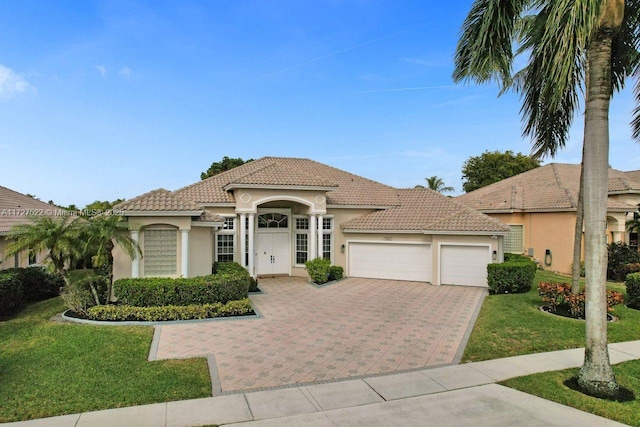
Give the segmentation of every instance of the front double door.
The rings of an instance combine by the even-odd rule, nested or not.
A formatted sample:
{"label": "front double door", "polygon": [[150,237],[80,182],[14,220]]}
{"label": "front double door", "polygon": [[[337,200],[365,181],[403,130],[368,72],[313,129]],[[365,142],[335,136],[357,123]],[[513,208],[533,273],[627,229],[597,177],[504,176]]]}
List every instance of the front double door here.
{"label": "front double door", "polygon": [[279,232],[263,232],[257,234],[257,275],[290,274],[290,237],[289,233]]}

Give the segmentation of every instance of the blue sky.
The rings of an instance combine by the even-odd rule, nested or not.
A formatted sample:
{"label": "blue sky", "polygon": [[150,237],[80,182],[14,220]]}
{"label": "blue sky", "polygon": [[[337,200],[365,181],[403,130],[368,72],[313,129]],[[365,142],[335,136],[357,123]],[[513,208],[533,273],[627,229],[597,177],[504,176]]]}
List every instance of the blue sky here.
{"label": "blue sky", "polygon": [[[451,79],[452,61],[460,26],[472,2],[378,1],[136,1],[57,1],[3,0],[0,5],[0,185],[65,205],[73,203],[82,206],[96,199],[129,198],[160,187],[172,190],[197,181],[201,172],[224,156],[248,158],[287,156],[310,158],[393,186],[408,187],[424,183],[424,178],[435,174],[461,193],[461,166],[467,158],[487,150],[530,151],[530,140],[522,139],[518,97],[508,94],[498,99],[496,86],[454,85]],[[610,164],[619,170],[640,169],[640,146],[631,141],[630,121],[633,102],[631,86],[612,102]],[[578,163],[581,157],[582,115],[576,117],[569,144],[553,161]]]}

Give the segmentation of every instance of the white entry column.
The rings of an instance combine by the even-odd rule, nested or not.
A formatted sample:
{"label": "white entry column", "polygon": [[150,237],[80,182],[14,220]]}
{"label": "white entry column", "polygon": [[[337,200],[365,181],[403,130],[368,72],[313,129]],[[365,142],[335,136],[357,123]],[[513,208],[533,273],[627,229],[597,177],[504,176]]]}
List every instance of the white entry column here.
{"label": "white entry column", "polygon": [[309,218],[309,260],[314,260],[317,256],[317,216],[313,213]]}
{"label": "white entry column", "polygon": [[249,254],[248,261],[248,270],[251,276],[255,278],[254,267],[254,257],[255,259],[254,250],[254,246],[255,234],[254,230],[255,214],[251,213],[248,216],[249,221],[248,222],[248,250]]}
{"label": "white entry column", "polygon": [[135,257],[132,261],[132,278],[140,278],[140,252],[138,251],[139,243],[139,230],[130,230],[130,236],[131,240],[135,242],[136,250]]}
{"label": "white entry column", "polygon": [[246,214],[240,214],[240,258],[241,262],[240,263],[243,267],[247,268],[247,261],[245,256],[247,244],[246,237]]}
{"label": "white entry column", "polygon": [[317,224],[317,257],[323,258],[323,217],[322,215],[318,215]]}
{"label": "white entry column", "polygon": [[189,265],[189,230],[183,229],[179,231],[181,231],[181,276],[185,278],[189,277],[188,267]]}

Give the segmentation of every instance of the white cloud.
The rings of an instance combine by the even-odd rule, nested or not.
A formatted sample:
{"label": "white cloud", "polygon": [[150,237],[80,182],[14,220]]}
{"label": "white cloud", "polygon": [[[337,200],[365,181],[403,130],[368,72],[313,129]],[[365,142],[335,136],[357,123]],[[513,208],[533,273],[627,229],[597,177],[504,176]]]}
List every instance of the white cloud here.
{"label": "white cloud", "polygon": [[129,79],[130,78],[132,74],[132,70],[130,67],[126,66],[122,67],[118,73],[118,74],[127,79]]}
{"label": "white cloud", "polygon": [[95,67],[103,78],[106,78],[107,74],[107,70],[105,66],[101,65],[96,65]]}
{"label": "white cloud", "polygon": [[30,84],[21,76],[17,74],[11,69],[0,64],[0,97],[4,97],[6,98],[15,96],[26,93],[31,93],[36,94],[37,92],[36,88]]}

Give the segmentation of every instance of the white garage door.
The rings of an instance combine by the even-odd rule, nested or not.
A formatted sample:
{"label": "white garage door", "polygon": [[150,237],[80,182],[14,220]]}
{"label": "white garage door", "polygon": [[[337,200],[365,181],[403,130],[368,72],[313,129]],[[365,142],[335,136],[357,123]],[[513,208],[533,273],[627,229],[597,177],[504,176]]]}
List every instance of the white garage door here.
{"label": "white garage door", "polygon": [[485,246],[441,245],[440,260],[441,269],[440,274],[441,280],[441,284],[456,285],[483,286],[487,286],[487,265],[490,261],[490,248]]}
{"label": "white garage door", "polygon": [[349,268],[348,275],[352,277],[378,278],[383,279],[415,281],[431,282],[432,278],[431,271],[432,258],[430,245],[420,244],[385,243],[349,243]]}

